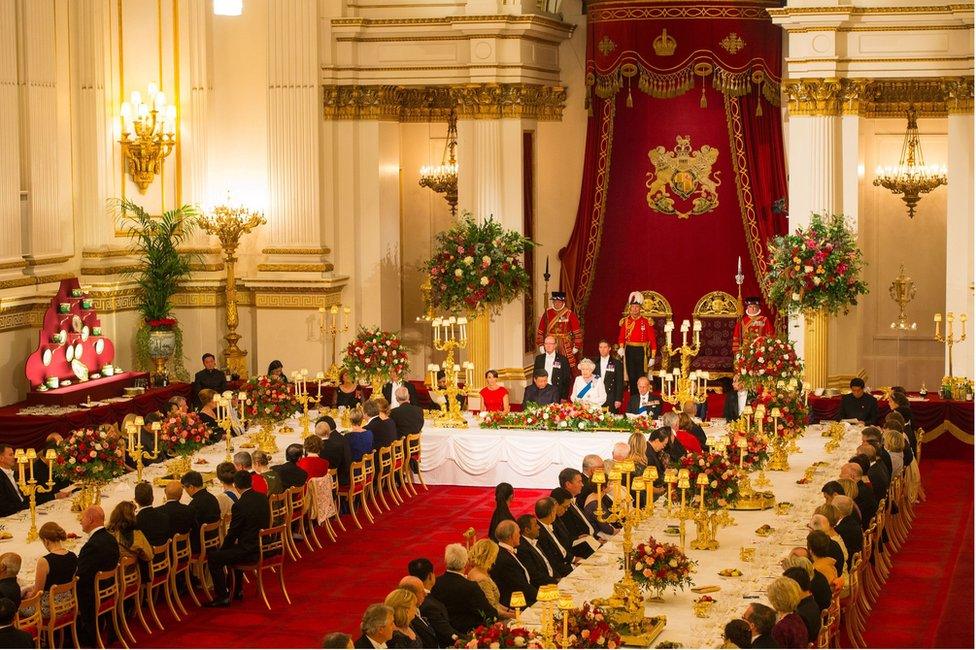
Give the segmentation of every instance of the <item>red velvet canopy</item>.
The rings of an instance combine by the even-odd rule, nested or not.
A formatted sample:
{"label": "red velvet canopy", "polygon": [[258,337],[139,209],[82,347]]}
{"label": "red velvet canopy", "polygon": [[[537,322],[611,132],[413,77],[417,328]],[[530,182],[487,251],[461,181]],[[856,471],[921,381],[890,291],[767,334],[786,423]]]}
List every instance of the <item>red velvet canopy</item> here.
{"label": "red velvet canopy", "polygon": [[593,349],[599,337],[612,337],[630,291],[654,289],[670,302],[676,320],[690,319],[697,300],[711,291],[722,290],[735,296],[736,261],[742,256],[745,295],[765,293],[765,254],[768,238],[787,231],[786,182],[780,112],[781,30],[772,24],[765,8],[776,4],[760,1],[699,3],[600,1],[588,2],[587,103],[590,110],[581,196],[575,226],[568,245],[561,251],[561,286],[584,321],[586,349]]}

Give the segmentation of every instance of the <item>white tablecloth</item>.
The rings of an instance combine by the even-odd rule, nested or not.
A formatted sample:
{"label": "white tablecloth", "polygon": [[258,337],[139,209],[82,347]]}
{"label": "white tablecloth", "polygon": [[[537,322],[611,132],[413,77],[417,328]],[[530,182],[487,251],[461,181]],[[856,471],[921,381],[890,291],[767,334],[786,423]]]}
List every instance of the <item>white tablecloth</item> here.
{"label": "white tablecloth", "polygon": [[[699,563],[693,578],[695,586],[717,585],[722,590],[710,594],[716,601],[707,620],[695,618],[691,603],[700,596],[689,591],[666,592],[664,603],[648,603],[646,615],[666,615],[668,624],[657,641],[676,641],[687,647],[719,647],[724,626],[730,619],[740,617],[751,602],[767,603],[764,590],[772,580],[782,574],[780,562],[793,547],[805,545],[808,524],[815,508],[823,503],[821,488],[825,482],[838,476],[840,467],[853,453],[860,440],[859,429],[850,429],[837,451],[825,453],[819,425],[814,425],[799,442],[801,453],[790,456],[791,471],[785,472],[766,472],[778,501],[790,501],[795,505],[789,515],[777,515],[774,510],[758,511],[732,511],[735,525],[719,529],[717,537],[721,548],[711,551],[691,550],[690,543],[695,536],[695,523],[687,521],[687,554]],[[613,585],[623,575],[618,561],[623,557],[621,532],[558,584],[559,590],[571,593],[577,607],[585,601],[612,595]],[[642,524],[634,534],[634,545],[653,535],[657,540],[678,544],[678,538],[665,536],[664,531],[667,524],[678,524],[676,517],[668,520],[659,500],[654,517]],[[821,460],[827,461],[828,465],[821,467],[811,483],[803,485],[795,483],[813,463]],[[756,560],[743,563],[738,556],[743,545],[756,548]],[[523,613],[527,624],[538,624],[540,611],[537,604]],[[717,572],[726,568],[739,568],[744,575],[737,578],[720,577]],[[754,531],[764,524],[769,524],[775,531],[768,537],[759,537]]]}

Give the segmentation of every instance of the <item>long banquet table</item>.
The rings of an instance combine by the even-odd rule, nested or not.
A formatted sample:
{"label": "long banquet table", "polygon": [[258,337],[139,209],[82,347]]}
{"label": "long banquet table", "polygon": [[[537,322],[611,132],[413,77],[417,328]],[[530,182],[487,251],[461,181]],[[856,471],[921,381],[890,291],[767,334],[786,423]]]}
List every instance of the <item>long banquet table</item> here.
{"label": "long banquet table", "polygon": [[[735,525],[718,531],[719,549],[711,551],[686,550],[687,555],[699,564],[693,576],[695,586],[718,585],[721,591],[709,594],[716,600],[707,619],[695,618],[691,603],[700,596],[689,591],[666,592],[663,603],[648,603],[644,613],[649,616],[666,615],[667,625],[654,644],[664,641],[678,642],[684,647],[720,647],[724,625],[731,619],[740,617],[751,602],[767,603],[764,588],[783,572],[780,563],[793,547],[805,545],[808,524],[815,508],[824,502],[820,491],[823,483],[837,476],[840,465],[852,455],[860,440],[859,429],[850,428],[836,451],[825,452],[820,425],[812,425],[798,442],[801,452],[790,456],[790,472],[766,472],[778,501],[790,501],[795,505],[789,515],[777,515],[774,510],[758,511],[732,511]],[[622,532],[602,547],[559,583],[559,589],[572,595],[575,606],[581,606],[583,602],[612,595],[613,585],[623,574],[618,562],[622,557]],[[676,518],[667,518],[660,498],[654,516],[635,529],[634,544],[653,536],[657,540],[678,544],[678,538],[664,535],[666,525],[678,523]],[[816,461],[827,461],[810,484],[799,485],[795,482],[804,476],[804,471]],[[527,626],[538,626],[541,606],[537,603],[522,615]],[[740,549],[745,546],[755,548],[755,561],[740,562]],[[717,572],[727,568],[739,568],[744,575],[737,578],[720,577]],[[774,530],[769,537],[759,537],[754,531],[764,524],[769,524]],[[690,520],[687,524],[688,544],[694,538],[695,526]]]}

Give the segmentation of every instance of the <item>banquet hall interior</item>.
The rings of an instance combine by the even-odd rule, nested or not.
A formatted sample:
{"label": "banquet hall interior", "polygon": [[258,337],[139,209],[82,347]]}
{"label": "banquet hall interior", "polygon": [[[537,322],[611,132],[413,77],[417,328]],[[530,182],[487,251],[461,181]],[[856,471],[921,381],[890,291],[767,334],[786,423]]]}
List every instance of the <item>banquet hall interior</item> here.
{"label": "banquet hall interior", "polygon": [[973,4],[906,0],[0,0],[0,477],[0,647],[230,648],[637,647],[973,648],[974,241]]}

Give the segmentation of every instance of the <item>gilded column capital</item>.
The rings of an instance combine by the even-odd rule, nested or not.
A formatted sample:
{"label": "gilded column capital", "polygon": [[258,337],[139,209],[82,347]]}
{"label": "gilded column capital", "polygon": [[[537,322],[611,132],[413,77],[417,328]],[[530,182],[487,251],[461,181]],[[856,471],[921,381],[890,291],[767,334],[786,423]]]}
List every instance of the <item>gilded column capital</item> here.
{"label": "gilded column capital", "polygon": [[959,78],[961,79],[949,80],[944,81],[942,89],[944,94],[947,112],[950,114],[972,114],[974,105],[974,82],[973,78]]}
{"label": "gilded column capital", "polygon": [[841,113],[843,82],[839,79],[798,79],[785,81],[784,90],[788,100],[788,108],[790,116],[835,116]]}

